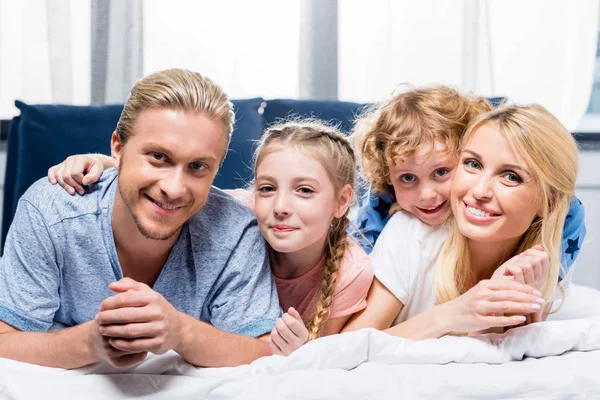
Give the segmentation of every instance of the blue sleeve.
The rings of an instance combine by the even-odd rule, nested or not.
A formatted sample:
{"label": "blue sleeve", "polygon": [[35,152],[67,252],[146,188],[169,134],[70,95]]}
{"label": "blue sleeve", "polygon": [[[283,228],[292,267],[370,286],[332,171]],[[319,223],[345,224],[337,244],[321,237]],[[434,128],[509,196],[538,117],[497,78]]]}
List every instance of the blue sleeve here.
{"label": "blue sleeve", "polygon": [[276,286],[271,273],[266,245],[256,223],[246,228],[216,283],[217,289],[212,299],[210,307],[210,321],[213,326],[224,331],[253,337],[257,337],[269,332],[274,328],[276,320],[281,314]]}
{"label": "blue sleeve", "polygon": [[[567,273],[576,259],[583,244],[586,233],[585,220],[584,222],[585,212],[584,207],[581,201],[575,197],[572,201],[565,221],[562,240],[562,253],[561,262]],[[563,271],[560,271],[560,278],[563,279]]]}
{"label": "blue sleeve", "polygon": [[56,254],[49,230],[42,216],[32,204],[25,200],[20,200],[15,216],[8,233],[3,255],[0,265],[0,320],[22,331],[47,331],[50,327],[60,304],[59,288],[60,274],[56,259]]}
{"label": "blue sleeve", "polygon": [[389,212],[393,203],[391,199],[387,194],[375,195],[370,190],[365,193],[361,203],[356,220],[356,227],[361,231],[362,235],[357,232],[355,228],[351,226],[350,232],[360,244],[368,255],[371,253],[372,249],[385,225],[390,220]]}

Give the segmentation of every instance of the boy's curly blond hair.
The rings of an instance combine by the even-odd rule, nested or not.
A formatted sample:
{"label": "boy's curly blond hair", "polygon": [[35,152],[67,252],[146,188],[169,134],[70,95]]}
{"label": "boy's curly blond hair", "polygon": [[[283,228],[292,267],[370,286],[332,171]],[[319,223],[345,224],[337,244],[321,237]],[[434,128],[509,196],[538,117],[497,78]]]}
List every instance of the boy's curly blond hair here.
{"label": "boy's curly blond hair", "polygon": [[417,88],[408,85],[405,90],[395,95],[391,100],[368,108],[356,121],[353,134],[364,177],[376,194],[387,194],[395,200],[393,187],[388,184],[390,177],[389,169],[395,159],[411,157],[424,144],[442,143],[449,152],[457,153],[460,140],[469,122],[482,113],[492,109],[491,104],[484,98],[462,93],[458,90],[447,86],[437,86]]}

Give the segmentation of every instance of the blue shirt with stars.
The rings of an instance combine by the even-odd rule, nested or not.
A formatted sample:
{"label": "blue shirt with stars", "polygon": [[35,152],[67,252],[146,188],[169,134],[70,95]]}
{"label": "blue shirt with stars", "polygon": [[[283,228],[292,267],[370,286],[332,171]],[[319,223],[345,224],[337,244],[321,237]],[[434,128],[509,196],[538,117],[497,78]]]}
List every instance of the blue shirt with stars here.
{"label": "blue shirt with stars", "polygon": [[[380,195],[376,195],[368,191],[364,196],[361,202],[356,221],[356,227],[361,231],[362,235],[358,234],[355,228],[351,226],[350,231],[359,242],[367,253],[369,254],[379,235],[390,218],[389,212],[393,202],[389,195],[385,194]],[[571,203],[569,211],[565,221],[563,233],[561,262],[567,273],[578,255],[586,233],[584,218],[585,213],[583,204],[576,196]],[[561,269],[560,277],[562,280],[564,272]]]}

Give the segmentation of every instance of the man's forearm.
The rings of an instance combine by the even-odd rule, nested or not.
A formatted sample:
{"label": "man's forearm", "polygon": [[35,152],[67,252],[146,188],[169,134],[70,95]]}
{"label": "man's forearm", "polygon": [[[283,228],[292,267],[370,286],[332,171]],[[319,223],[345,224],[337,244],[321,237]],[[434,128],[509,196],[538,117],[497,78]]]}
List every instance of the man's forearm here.
{"label": "man's forearm", "polygon": [[7,358],[23,362],[45,366],[69,369],[81,367],[98,361],[93,354],[87,342],[88,338],[89,322],[78,326],[48,333],[15,331],[0,334],[0,357]]}
{"label": "man's forearm", "polygon": [[175,350],[188,362],[196,366],[207,367],[215,367],[236,366],[249,363],[261,357],[271,355],[267,342],[250,337],[225,332],[192,317],[184,314],[182,324],[181,341]]}

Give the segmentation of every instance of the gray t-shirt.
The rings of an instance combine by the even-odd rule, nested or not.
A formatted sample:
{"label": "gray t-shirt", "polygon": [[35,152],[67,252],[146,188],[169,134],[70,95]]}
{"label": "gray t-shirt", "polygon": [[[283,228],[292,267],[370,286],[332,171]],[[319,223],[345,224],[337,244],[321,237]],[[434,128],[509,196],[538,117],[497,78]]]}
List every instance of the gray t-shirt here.
{"label": "gray t-shirt", "polygon": [[[90,186],[86,195],[73,197],[57,185],[53,187],[45,177],[32,185],[19,201],[18,207],[7,237],[4,253],[0,266],[0,320],[22,331],[46,331],[55,323],[72,326],[94,319],[101,301],[115,294],[108,289],[108,284],[123,277],[114,242],[111,219],[118,178],[114,168],[105,171],[98,183]],[[256,337],[271,331],[277,318],[281,314],[275,285],[270,272],[266,247],[253,214],[230,196],[215,188],[211,188],[207,203],[199,213],[185,224],[153,288],[179,310],[225,331]]]}

